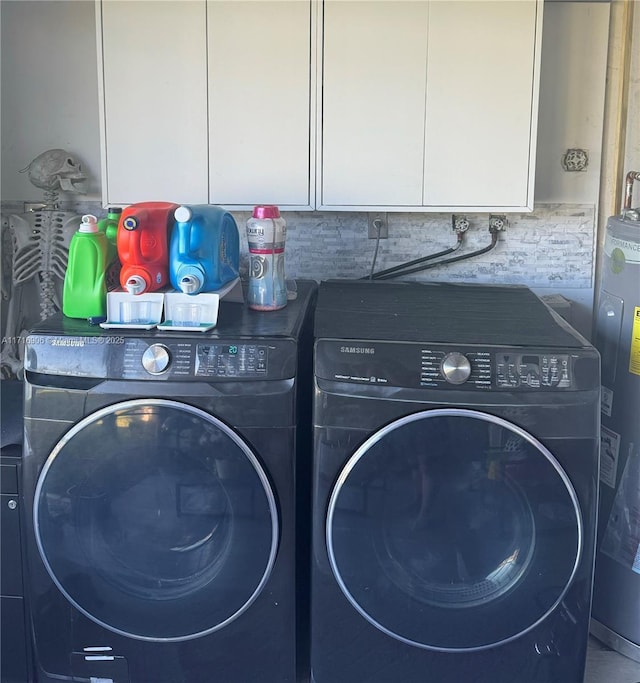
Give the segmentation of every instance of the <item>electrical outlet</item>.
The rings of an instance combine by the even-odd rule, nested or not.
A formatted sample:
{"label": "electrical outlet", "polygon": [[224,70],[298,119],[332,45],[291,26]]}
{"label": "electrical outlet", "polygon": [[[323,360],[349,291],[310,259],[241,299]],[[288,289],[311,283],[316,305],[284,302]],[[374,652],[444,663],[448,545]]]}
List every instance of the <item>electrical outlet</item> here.
{"label": "electrical outlet", "polygon": [[381,213],[368,213],[368,235],[369,239],[377,239],[379,235],[381,239],[388,239],[388,223],[386,211]]}

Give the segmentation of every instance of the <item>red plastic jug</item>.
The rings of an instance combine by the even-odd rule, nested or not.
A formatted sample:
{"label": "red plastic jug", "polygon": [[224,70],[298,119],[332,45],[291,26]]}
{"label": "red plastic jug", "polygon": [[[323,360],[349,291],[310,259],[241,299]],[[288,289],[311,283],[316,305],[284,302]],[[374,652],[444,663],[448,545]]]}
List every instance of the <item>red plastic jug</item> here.
{"label": "red plastic jug", "polygon": [[131,294],[140,294],[157,290],[169,283],[169,238],[174,219],[174,212],[180,205],[167,202],[143,202],[130,205],[123,210],[118,226],[117,237],[117,252],[122,265],[120,276],[120,285]]}

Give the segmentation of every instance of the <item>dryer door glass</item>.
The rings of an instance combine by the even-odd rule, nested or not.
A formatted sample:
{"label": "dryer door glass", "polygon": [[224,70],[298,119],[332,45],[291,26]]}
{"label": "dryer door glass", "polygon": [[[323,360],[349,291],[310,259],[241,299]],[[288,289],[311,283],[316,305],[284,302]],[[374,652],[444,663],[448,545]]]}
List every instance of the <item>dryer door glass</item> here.
{"label": "dryer door glass", "polygon": [[145,640],[184,640],[220,629],[240,615],[259,594],[273,568],[279,535],[276,502],[265,472],[249,446],[225,424],[205,412],[178,402],[152,399],[123,402],[98,411],[76,424],[52,451],[39,478],[34,505],[36,539],[47,570],[64,595],[89,618],[118,633]]}
{"label": "dryer door glass", "polygon": [[377,628],[402,641],[421,647],[451,651],[482,649],[512,639],[532,628],[560,603],[574,576],[582,549],[582,522],[575,490],[553,455],[528,433],[504,420],[475,411],[456,409],[439,409],[411,415],[395,421],[373,435],[358,448],[340,474],[331,495],[326,525],[326,540],[331,566],[339,585],[354,607]]}

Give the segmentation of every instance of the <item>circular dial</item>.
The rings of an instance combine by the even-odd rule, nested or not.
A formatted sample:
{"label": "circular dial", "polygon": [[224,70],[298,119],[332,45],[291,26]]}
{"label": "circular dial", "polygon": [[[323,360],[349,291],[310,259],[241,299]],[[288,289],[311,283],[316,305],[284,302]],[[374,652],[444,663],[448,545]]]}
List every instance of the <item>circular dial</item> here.
{"label": "circular dial", "polygon": [[151,374],[157,375],[165,371],[168,367],[171,359],[169,350],[164,345],[158,344],[153,344],[145,350],[142,356],[142,364],[145,370]]}
{"label": "circular dial", "polygon": [[446,381],[452,384],[461,384],[468,380],[471,373],[471,365],[466,356],[458,352],[451,352],[446,355],[443,360],[441,366],[441,371]]}

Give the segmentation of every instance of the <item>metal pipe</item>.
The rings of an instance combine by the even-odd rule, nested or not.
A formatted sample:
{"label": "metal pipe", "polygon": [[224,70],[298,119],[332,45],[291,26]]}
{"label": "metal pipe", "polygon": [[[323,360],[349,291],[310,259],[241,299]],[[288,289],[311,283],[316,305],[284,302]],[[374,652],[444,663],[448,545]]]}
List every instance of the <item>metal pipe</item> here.
{"label": "metal pipe", "polygon": [[632,192],[634,180],[640,180],[640,171],[628,171],[626,178],[625,187],[623,208],[624,210],[632,208]]}

